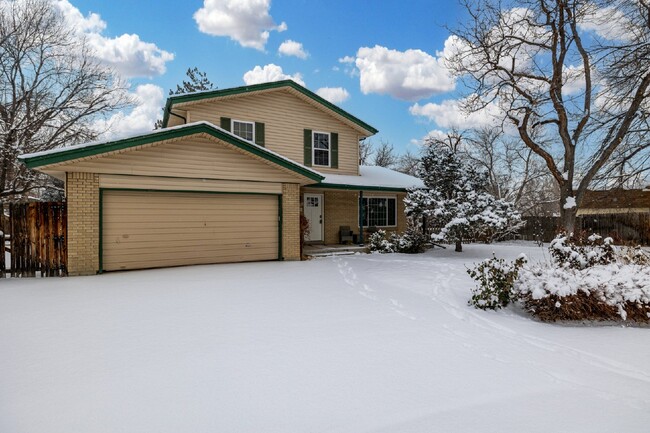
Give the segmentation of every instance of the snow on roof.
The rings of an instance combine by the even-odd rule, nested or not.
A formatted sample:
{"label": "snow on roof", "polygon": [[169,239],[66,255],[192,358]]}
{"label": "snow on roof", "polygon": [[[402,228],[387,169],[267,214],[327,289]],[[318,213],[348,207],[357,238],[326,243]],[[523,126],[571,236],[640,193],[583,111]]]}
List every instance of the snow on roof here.
{"label": "snow on roof", "polygon": [[422,180],[412,176],[392,170],[387,168],[375,166],[359,166],[360,176],[347,175],[324,174],[325,178],[321,183],[336,185],[342,185],[374,187],[395,188],[405,189],[413,187],[420,188],[424,187]]}

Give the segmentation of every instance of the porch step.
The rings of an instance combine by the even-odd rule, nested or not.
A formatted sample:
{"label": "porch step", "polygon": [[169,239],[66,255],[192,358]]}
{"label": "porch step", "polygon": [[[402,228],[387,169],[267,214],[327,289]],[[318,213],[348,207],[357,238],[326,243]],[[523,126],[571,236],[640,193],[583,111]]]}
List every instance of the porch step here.
{"label": "porch step", "polygon": [[352,255],[358,253],[362,253],[366,251],[366,246],[338,245],[310,245],[304,247],[304,254],[308,256],[315,257],[322,257],[344,255]]}

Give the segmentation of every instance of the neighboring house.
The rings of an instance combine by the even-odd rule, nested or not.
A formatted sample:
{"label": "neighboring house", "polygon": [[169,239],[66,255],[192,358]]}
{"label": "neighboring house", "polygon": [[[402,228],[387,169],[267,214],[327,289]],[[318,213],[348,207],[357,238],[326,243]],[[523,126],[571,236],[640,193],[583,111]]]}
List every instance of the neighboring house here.
{"label": "neighboring house", "polygon": [[587,191],[577,214],[583,220],[582,225],[585,230],[598,232],[605,235],[613,235],[625,241],[633,241],[647,244],[650,240],[650,187],[643,189],[623,189],[619,188],[607,190],[597,190]]}
{"label": "neighboring house", "polygon": [[[338,243],[340,226],[349,226],[358,234],[360,224],[401,231],[406,227],[403,200],[407,187],[423,185],[418,179],[380,167],[359,167],[359,141],[376,133],[376,129],[291,80],[174,96],[167,100],[162,130],[110,142],[92,143],[21,156],[27,166],[65,180],[68,209],[68,270],[71,275],[92,274],[103,271],[243,261],[300,259],[300,213],[310,221],[309,242]],[[365,210],[360,219],[360,203]]]}

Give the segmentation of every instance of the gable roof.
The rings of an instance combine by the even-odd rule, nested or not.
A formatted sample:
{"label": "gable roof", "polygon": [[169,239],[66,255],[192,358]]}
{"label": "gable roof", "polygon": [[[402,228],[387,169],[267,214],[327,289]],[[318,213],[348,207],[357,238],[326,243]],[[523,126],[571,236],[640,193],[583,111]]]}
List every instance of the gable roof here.
{"label": "gable roof", "polygon": [[315,105],[343,118],[372,135],[379,131],[370,125],[304,87],[291,80],[277,81],[238,87],[190,93],[178,95],[170,96],[167,100],[164,111],[163,123],[163,127],[167,127],[171,108],[176,105],[184,105],[199,102],[206,102],[210,100],[248,94],[256,92],[266,91],[285,88],[297,92]]}
{"label": "gable roof", "polygon": [[93,142],[46,151],[22,155],[18,157],[28,168],[38,168],[117,151],[167,140],[179,138],[202,133],[224,141],[236,147],[314,181],[319,182],[324,178],[320,173],[263,147],[243,140],[237,136],[208,122],[202,121],[158,130],[150,133],[112,141]]}

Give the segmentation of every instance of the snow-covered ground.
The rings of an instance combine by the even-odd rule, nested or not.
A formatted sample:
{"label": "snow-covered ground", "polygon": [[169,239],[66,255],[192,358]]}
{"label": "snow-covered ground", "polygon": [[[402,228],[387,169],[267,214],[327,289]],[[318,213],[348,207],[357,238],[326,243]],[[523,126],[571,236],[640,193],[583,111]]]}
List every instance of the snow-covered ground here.
{"label": "snow-covered ground", "polygon": [[650,329],[620,327],[571,327],[538,323],[513,311],[483,312],[467,307],[471,282],[464,268],[496,251],[498,255],[513,258],[522,251],[533,257],[543,254],[537,246],[513,245],[469,245],[463,254],[438,249],[422,255],[362,255],[326,258],[303,262],[237,264],[119,273],[92,277],[0,280],[0,432],[14,433],[125,432],[540,432],[650,432]]}

